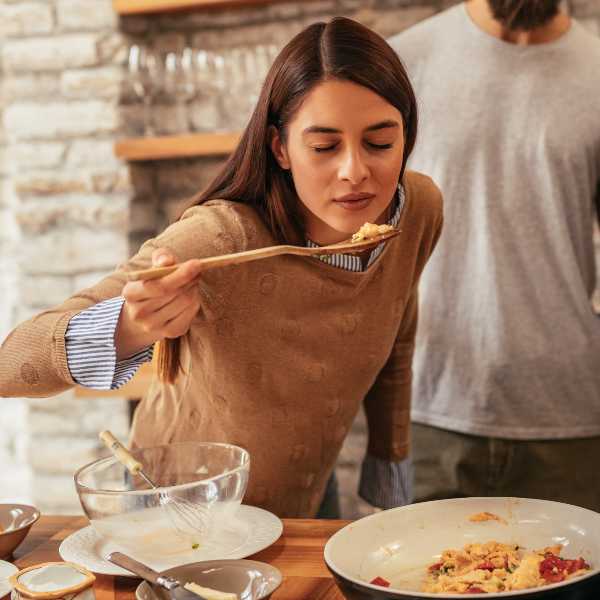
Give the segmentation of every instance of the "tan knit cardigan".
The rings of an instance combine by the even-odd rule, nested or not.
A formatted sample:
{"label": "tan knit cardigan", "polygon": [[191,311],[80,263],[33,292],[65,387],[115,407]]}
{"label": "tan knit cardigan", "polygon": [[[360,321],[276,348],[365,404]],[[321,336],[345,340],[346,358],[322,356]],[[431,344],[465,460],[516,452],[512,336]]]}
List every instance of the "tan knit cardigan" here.
{"label": "tan knit cardigan", "polygon": [[[409,171],[404,180],[406,199],[399,226],[403,233],[388,243],[376,261],[364,272],[348,272],[313,258],[283,256],[205,272],[201,282],[202,308],[182,341],[182,362],[185,372],[174,385],[155,382],[137,410],[132,433],[132,446],[149,446],[184,440],[229,441],[250,450],[252,463],[250,481],[244,502],[264,507],[281,516],[310,517],[316,514],[327,480],[343,442],[362,401],[365,407],[369,426],[369,453],[396,462],[408,454],[411,365],[417,321],[417,282],[440,234],[442,223],[441,193],[428,177]],[[142,246],[139,253],[97,284],[76,294],[62,304],[19,325],[0,346],[0,396],[50,396],[73,386],[65,351],[65,331],[72,316],[95,303],[121,294],[126,271],[149,267],[153,249],[167,246],[181,261],[273,245],[274,240],[255,211],[246,205],[228,201],[213,201],[188,209],[182,219]]]}

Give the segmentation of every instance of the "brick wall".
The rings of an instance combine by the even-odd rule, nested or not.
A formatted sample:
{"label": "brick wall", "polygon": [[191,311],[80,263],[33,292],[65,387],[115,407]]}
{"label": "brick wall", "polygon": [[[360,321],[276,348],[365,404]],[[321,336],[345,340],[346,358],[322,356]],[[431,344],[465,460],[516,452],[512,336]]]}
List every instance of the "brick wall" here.
{"label": "brick wall", "polygon": [[[119,132],[119,91],[125,47],[110,0],[70,0],[38,1],[0,1],[0,29],[2,74],[2,128],[3,159],[0,174],[4,176],[0,206],[0,316],[0,335],[4,337],[12,324],[59,302],[76,290],[101,277],[128,256],[129,204],[130,190],[127,167],[113,157],[112,145]],[[97,429],[109,425],[125,436],[127,431],[127,407],[112,400],[75,401],[71,392],[49,399],[30,401],[17,399],[0,401],[0,421],[3,433],[0,437],[0,498],[30,500],[48,512],[72,512],[79,509],[72,481],[74,469],[98,457]]]}

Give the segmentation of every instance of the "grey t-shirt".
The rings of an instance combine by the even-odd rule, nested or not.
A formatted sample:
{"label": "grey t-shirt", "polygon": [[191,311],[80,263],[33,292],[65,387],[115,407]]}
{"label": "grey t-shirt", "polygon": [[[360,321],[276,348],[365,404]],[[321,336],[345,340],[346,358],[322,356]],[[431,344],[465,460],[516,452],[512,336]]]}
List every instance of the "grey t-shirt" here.
{"label": "grey t-shirt", "polygon": [[594,200],[600,177],[600,41],[574,20],[568,32],[552,43],[520,47],[492,37],[476,27],[462,3],[415,26],[389,40],[410,72],[419,104],[419,135],[409,166],[430,175],[443,191],[445,207],[445,225],[441,240],[421,280],[420,319],[414,363],[413,420],[459,432],[515,439],[575,438],[600,435],[600,321],[590,305],[597,278],[593,244]]}

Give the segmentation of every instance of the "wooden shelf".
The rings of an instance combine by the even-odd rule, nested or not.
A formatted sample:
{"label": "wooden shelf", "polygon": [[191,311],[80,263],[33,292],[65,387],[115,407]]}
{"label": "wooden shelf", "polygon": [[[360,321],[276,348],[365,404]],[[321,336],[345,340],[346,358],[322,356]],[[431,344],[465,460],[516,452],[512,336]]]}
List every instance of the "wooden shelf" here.
{"label": "wooden shelf", "polygon": [[210,9],[220,9],[250,7],[288,1],[286,0],[113,0],[113,7],[116,12],[121,15],[129,15],[180,11]]}
{"label": "wooden shelf", "polygon": [[208,133],[206,134],[191,134],[176,136],[153,137],[143,138],[130,138],[117,141],[115,145],[115,154],[120,158],[130,161],[158,160],[191,157],[210,156],[225,156],[230,154],[236,147],[240,137],[240,133]]}

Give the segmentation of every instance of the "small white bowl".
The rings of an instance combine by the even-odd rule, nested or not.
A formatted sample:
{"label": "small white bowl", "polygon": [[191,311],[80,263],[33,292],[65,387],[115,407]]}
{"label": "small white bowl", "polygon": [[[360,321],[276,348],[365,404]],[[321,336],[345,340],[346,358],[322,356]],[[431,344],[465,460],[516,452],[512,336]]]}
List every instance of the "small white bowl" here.
{"label": "small white bowl", "polygon": [[[193,582],[204,587],[237,594],[239,600],[267,600],[282,582],[282,576],[278,569],[266,563],[252,560],[228,560],[224,559],[194,563],[173,568],[160,573],[174,578],[183,583]],[[171,600],[169,593],[161,587],[143,581],[136,590],[136,600]]]}
{"label": "small white bowl", "polygon": [[47,562],[25,568],[12,575],[9,579],[12,589],[11,600],[96,600],[93,586],[96,577],[86,569],[77,564],[66,562]]}

